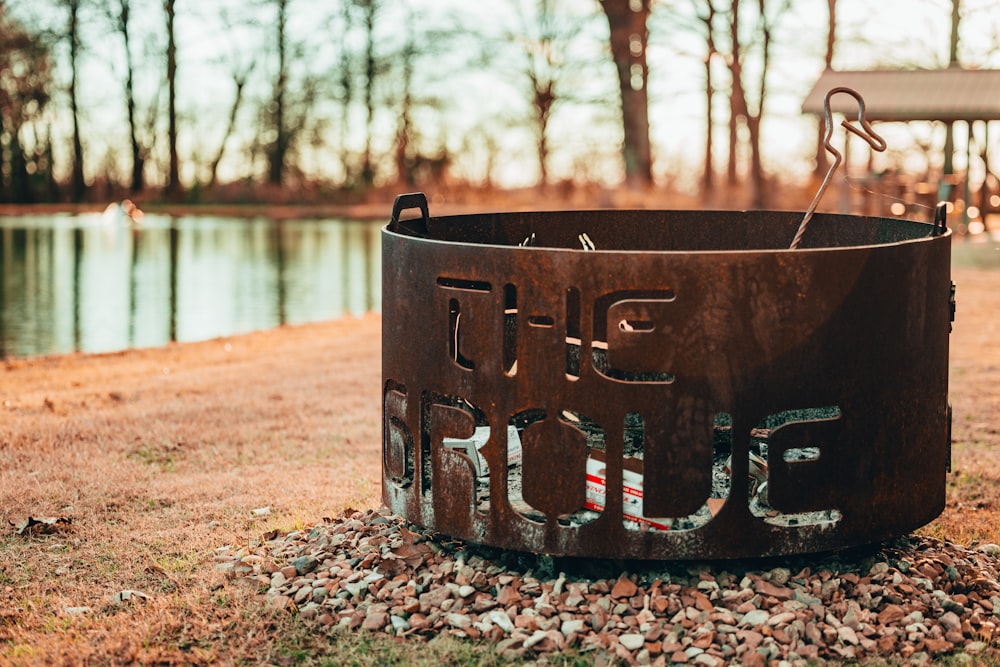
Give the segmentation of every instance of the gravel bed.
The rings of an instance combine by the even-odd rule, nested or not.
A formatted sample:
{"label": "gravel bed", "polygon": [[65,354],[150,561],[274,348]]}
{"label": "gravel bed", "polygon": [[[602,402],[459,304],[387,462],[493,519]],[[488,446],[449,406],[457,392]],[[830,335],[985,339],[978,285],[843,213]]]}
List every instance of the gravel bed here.
{"label": "gravel bed", "polygon": [[675,562],[611,561],[553,558],[466,544],[410,525],[385,510],[349,511],[306,530],[267,535],[255,549],[221,547],[215,555],[219,569],[259,587],[266,602],[327,627],[338,626],[420,640],[444,634],[493,642],[502,656],[530,658],[569,649],[594,653],[595,661],[661,665],[687,663],[713,667],[729,664],[757,665],[898,656],[917,663],[950,653],[969,661],[1000,654],[1000,584],[998,580],[999,545],[991,544],[970,548],[914,535],[875,547],[815,556],[751,561]]}

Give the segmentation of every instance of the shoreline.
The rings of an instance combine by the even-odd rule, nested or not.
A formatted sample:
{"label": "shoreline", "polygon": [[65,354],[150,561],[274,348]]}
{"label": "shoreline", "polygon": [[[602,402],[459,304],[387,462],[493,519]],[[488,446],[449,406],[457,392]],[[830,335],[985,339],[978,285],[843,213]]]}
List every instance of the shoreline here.
{"label": "shoreline", "polygon": [[[209,216],[243,218],[265,217],[277,220],[329,218],[344,218],[366,220],[388,219],[392,208],[392,202],[385,204],[350,204],[338,205],[330,204],[308,205],[260,204],[177,204],[151,203],[140,206],[144,213],[174,217],[197,216]],[[103,213],[107,205],[95,203],[73,204],[0,204],[0,217],[67,214],[74,215]]]}

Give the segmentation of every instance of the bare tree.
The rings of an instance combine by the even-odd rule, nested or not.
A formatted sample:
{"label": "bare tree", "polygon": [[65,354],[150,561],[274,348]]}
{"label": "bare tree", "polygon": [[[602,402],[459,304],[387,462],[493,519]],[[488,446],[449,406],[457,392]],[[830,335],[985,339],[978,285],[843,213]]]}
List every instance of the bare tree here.
{"label": "bare tree", "polygon": [[80,36],[80,18],[81,0],[61,0],[68,13],[68,17],[65,36],[69,44],[70,67],[71,77],[69,91],[73,128],[72,147],[72,166],[71,197],[74,202],[83,202],[86,192],[86,186],[84,174],[84,161],[80,125],[79,91],[78,86],[81,43]]}
{"label": "bare tree", "polygon": [[[768,79],[774,24],[768,13],[768,0],[758,0],[758,9],[759,31],[761,42],[761,64],[757,90],[756,110],[750,113],[745,101],[743,107],[748,110],[747,119],[751,149],[751,177],[752,207],[763,208],[767,205],[767,190],[765,186],[761,152],[761,129],[768,89]],[[781,0],[783,7],[778,10],[778,15],[788,8],[790,0]]]}
{"label": "bare tree", "polygon": [[766,0],[757,0],[757,22],[753,35],[760,41],[760,75],[757,84],[755,109],[751,109],[748,100],[742,66],[746,51],[740,29],[740,0],[731,0],[730,9],[727,13],[731,51],[729,63],[731,78],[729,145],[729,159],[727,167],[727,178],[730,186],[737,184],[738,126],[745,123],[747,129],[751,163],[750,167],[751,207],[760,208],[766,205],[766,193],[761,155],[760,130],[765,107],[773,31],[777,20],[790,6],[790,0],[769,3],[778,6],[772,17],[768,12],[769,4]]}
{"label": "bare tree", "polygon": [[[440,184],[453,164],[454,156],[448,147],[448,126],[435,127],[434,118],[449,102],[442,96],[462,87],[456,80],[456,74],[480,70],[485,65],[484,50],[494,54],[501,45],[493,43],[475,26],[462,25],[461,19],[453,14],[435,22],[425,20],[425,14],[408,11],[396,32],[403,32],[402,44],[391,38],[379,38],[380,49],[374,58],[379,94],[375,100],[379,110],[388,112],[396,117],[396,134],[391,151],[398,183],[406,187],[421,187],[428,183]],[[450,67],[443,68],[439,65],[445,58]],[[505,40],[502,46],[506,48],[509,40]],[[494,62],[508,60],[496,58]]]}
{"label": "bare tree", "polygon": [[[350,125],[350,110],[353,100],[355,88],[352,74],[350,50],[345,45],[346,40],[341,40],[338,68],[339,68],[337,79],[341,104],[339,122],[340,134],[339,138],[340,148],[340,156],[344,171],[344,179],[346,183],[351,183],[354,177],[349,152],[348,138]],[[346,35],[352,31],[353,25],[352,0],[342,0],[341,15],[341,34]]]}
{"label": "bare tree", "polygon": [[273,45],[276,63],[270,98],[265,102],[261,117],[261,127],[267,129],[262,147],[267,163],[267,183],[276,186],[285,185],[291,177],[305,177],[302,161],[304,147],[315,146],[325,135],[326,131],[323,119],[318,118],[317,110],[319,103],[332,97],[328,81],[336,78],[330,76],[330,62],[314,62],[305,56],[315,51],[308,41],[308,33],[302,36],[292,34],[289,29],[295,7],[305,7],[310,13],[310,20],[317,25],[329,25],[330,15],[317,13],[317,5],[298,4],[292,0],[266,0],[274,8]]}
{"label": "bare tree", "polygon": [[714,100],[713,59],[718,52],[715,42],[715,33],[716,9],[713,0],[705,0],[699,5],[699,0],[694,0],[695,10],[698,20],[704,27],[704,34],[706,41],[706,53],[704,62],[705,72],[706,130],[703,173],[702,180],[702,193],[706,199],[710,199],[713,195],[715,188],[714,144],[713,139],[713,110]]}
{"label": "bare tree", "polygon": [[[52,67],[49,46],[40,36],[29,33],[18,24],[5,16],[0,5],[0,201],[7,199],[17,202],[30,202],[36,199],[36,189],[32,184],[32,171],[39,177],[45,177],[45,171],[40,171],[39,166],[51,170],[51,152],[47,137],[43,139],[34,124],[40,122],[43,111],[49,100],[52,83]],[[10,178],[5,184],[4,174]]]}
{"label": "bare tree", "polygon": [[169,158],[168,175],[166,188],[167,196],[172,199],[178,199],[182,191],[179,174],[179,158],[177,145],[178,135],[177,121],[176,94],[177,62],[175,24],[176,13],[175,0],[164,0],[164,9],[166,21],[166,35],[167,39],[166,56],[166,72],[168,96],[167,106],[168,126],[168,150]]}
{"label": "bare tree", "polygon": [[412,122],[412,114],[414,103],[413,85],[414,69],[414,63],[417,52],[414,31],[414,22],[411,15],[405,23],[407,32],[406,41],[399,55],[402,69],[402,89],[399,119],[395,143],[395,159],[397,178],[399,182],[410,189],[416,185],[413,155],[411,149],[410,140],[414,130]]}
{"label": "bare tree", "polygon": [[[131,22],[132,14],[132,0],[118,0],[117,12],[109,8],[112,22],[122,38],[125,69],[125,92],[126,112],[132,160],[129,191],[133,194],[141,192],[145,187],[144,169],[146,160],[149,154],[151,141],[143,139],[153,134],[142,135],[134,85],[136,70],[132,42]],[[155,109],[149,112],[155,116]]]}
{"label": "bare tree", "polygon": [[646,51],[648,40],[647,22],[651,9],[651,0],[601,0],[601,5],[608,20],[610,31],[609,41],[612,56],[617,68],[620,92],[624,137],[623,152],[627,185],[634,187],[649,187],[652,183],[652,157],[649,133],[647,80],[648,70]]}
{"label": "bare tree", "polygon": [[126,108],[132,154],[132,169],[130,191],[134,194],[140,192],[144,187],[142,149],[140,145],[137,131],[136,112],[136,105],[134,89],[134,68],[130,40],[130,26],[131,4],[130,0],[119,0],[117,22],[117,27],[122,37],[126,74],[125,86]]}
{"label": "bare tree", "polygon": [[530,119],[535,135],[535,148],[539,166],[540,182],[543,187],[549,184],[549,159],[550,151],[549,128],[554,109],[569,98],[566,80],[572,65],[566,53],[568,44],[580,31],[580,22],[569,15],[565,7],[560,8],[557,0],[529,0],[515,2],[518,24],[517,31],[505,36],[504,41],[520,44],[522,57],[516,74],[527,84],[527,94],[530,101]]}
{"label": "bare tree", "polygon": [[375,82],[378,71],[378,66],[375,53],[375,31],[377,15],[380,5],[379,0],[353,0],[363,10],[362,23],[366,38],[364,60],[365,86],[364,90],[365,122],[365,145],[362,158],[361,172],[360,177],[363,186],[371,186],[374,182],[375,173],[372,142],[374,126],[375,102],[374,94]]}
{"label": "bare tree", "polygon": [[730,119],[728,129],[727,185],[731,188],[736,187],[739,179],[738,172],[738,153],[739,149],[738,132],[740,123],[745,120],[747,112],[745,95],[742,89],[742,49],[739,24],[740,19],[739,0],[730,0],[730,6],[728,11],[729,39],[730,52],[728,61],[731,79],[730,102]]}
{"label": "bare tree", "polygon": [[285,117],[287,96],[289,56],[287,31],[289,0],[275,0],[276,17],[275,24],[276,50],[278,62],[278,67],[272,94],[272,119],[274,139],[268,151],[268,183],[278,186],[283,185],[286,155],[289,149],[290,141]]}
{"label": "bare tree", "polygon": [[[230,44],[229,52],[225,59],[234,88],[234,94],[233,101],[229,109],[227,124],[215,155],[210,164],[209,169],[208,188],[216,186],[219,166],[223,158],[227,144],[235,132],[239,112],[243,102],[246,85],[256,64],[256,60],[252,55],[247,57],[237,45]],[[232,29],[234,22],[227,12],[223,11],[220,17],[228,32]]]}
{"label": "bare tree", "polygon": [[[961,17],[961,0],[951,0],[951,28],[949,44],[949,67],[961,67],[958,59],[959,39],[959,28]],[[954,152],[954,122],[947,122],[946,127],[944,154],[943,173],[947,175],[954,172],[953,164]]]}
{"label": "bare tree", "polygon": [[230,139],[235,133],[238,116],[244,97],[245,88],[253,67],[252,62],[244,69],[234,70],[231,74],[234,90],[234,98],[229,110],[227,124],[223,136],[220,141],[218,149],[209,166],[208,188],[212,188],[217,184],[218,168],[224,156],[226,146]]}
{"label": "bare tree", "polygon": [[[827,0],[828,20],[827,40],[824,63],[826,70],[831,70],[835,53],[836,41],[837,17],[836,10],[837,0]],[[824,144],[824,120],[823,116],[817,116],[817,139],[814,175],[821,178],[827,172],[829,164],[826,150]]]}

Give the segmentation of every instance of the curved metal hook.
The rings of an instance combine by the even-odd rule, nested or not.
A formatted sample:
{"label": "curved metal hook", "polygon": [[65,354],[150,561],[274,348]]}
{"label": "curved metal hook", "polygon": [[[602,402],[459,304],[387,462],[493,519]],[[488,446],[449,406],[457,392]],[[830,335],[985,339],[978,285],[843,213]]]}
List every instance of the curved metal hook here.
{"label": "curved metal hook", "polygon": [[825,127],[824,146],[827,152],[834,156],[834,160],[812,201],[808,207],[789,248],[796,249],[799,245],[805,230],[843,157],[841,153],[832,145],[831,140],[833,129],[832,114],[830,100],[836,93],[845,93],[851,95],[858,103],[858,113],[857,120],[860,125],[860,129],[846,118],[841,123],[845,130],[852,133],[861,138],[874,150],[881,152],[886,150],[887,145],[884,139],[876,133],[865,116],[865,102],[861,95],[852,88],[842,86],[831,89],[826,95],[824,101]]}

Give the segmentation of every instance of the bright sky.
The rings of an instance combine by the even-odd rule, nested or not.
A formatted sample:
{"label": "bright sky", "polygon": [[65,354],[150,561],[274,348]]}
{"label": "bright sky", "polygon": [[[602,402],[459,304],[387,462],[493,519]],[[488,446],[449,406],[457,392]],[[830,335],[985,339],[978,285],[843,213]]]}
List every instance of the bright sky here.
{"label": "bright sky", "polygon": [[[455,52],[420,62],[418,94],[443,98],[446,111],[423,110],[417,120],[425,134],[444,138],[452,151],[468,151],[457,167],[475,178],[486,160],[482,147],[490,140],[500,145],[498,169],[508,185],[530,184],[536,176],[532,150],[523,122],[524,96],[497,71],[512,71],[502,55],[494,54],[489,68],[472,70],[461,64],[461,44]],[[223,26],[220,9],[246,7],[244,0],[178,0],[180,50],[181,139],[182,159],[206,161],[217,149],[233,94],[228,62],[248,63],[257,56],[256,78],[249,91],[254,106],[267,97],[273,64],[264,58],[261,30]],[[678,174],[682,184],[698,175],[704,143],[703,40],[662,7],[656,10],[650,24],[650,119],[658,172]],[[821,71],[826,40],[826,0],[795,0],[780,20],[774,42],[763,137],[766,168],[794,173],[807,170],[815,145],[815,121],[800,114],[801,101]],[[839,40],[834,67],[841,69],[878,67],[938,67],[947,64],[952,0],[838,0]],[[91,171],[110,150],[125,154],[127,136],[123,120],[121,43],[118,35],[90,27],[82,93]],[[488,34],[498,35],[516,26],[508,0],[474,3],[463,0],[383,0],[386,9],[378,28],[380,45],[401,43],[410,22],[419,29],[453,23],[456,17]],[[589,169],[618,152],[618,131],[610,111],[580,108],[557,111],[552,125],[552,171],[558,176]],[[964,66],[1000,67],[1000,0],[963,0],[960,60]],[[336,64],[336,29],[317,23],[315,4],[293,0],[290,33],[306,43],[307,62],[320,76],[316,63]],[[617,94],[613,71],[607,62],[593,66],[574,85],[591,95],[613,99]],[[140,74],[139,95],[147,101],[162,83],[162,65],[149,59]],[[911,144],[914,131],[940,141],[930,128],[898,128],[882,130],[890,145]],[[305,154],[304,167],[317,172],[338,171],[328,148]],[[724,156],[727,114],[725,95],[719,94],[715,114],[720,163]],[[247,155],[235,141],[224,169],[229,176],[244,175]],[[395,121],[393,113],[379,116],[377,149],[387,150]],[[160,18],[159,0],[135,0],[134,14]],[[354,113],[348,139],[359,149],[362,136],[359,112]],[[691,0],[665,0],[660,4],[682,14],[690,8]],[[578,11],[599,11],[594,1],[570,0],[566,6]],[[587,47],[599,58],[603,35],[595,33]],[[20,10],[42,12],[42,1],[21,4]],[[255,126],[250,105],[244,109],[243,127]],[[133,30],[140,36],[154,27],[147,18]],[[145,48],[156,53],[163,46],[149,38]],[[726,82],[724,63],[718,62],[718,82]],[[329,136],[339,138],[333,112]],[[747,76],[753,80],[755,62],[747,63]]]}

